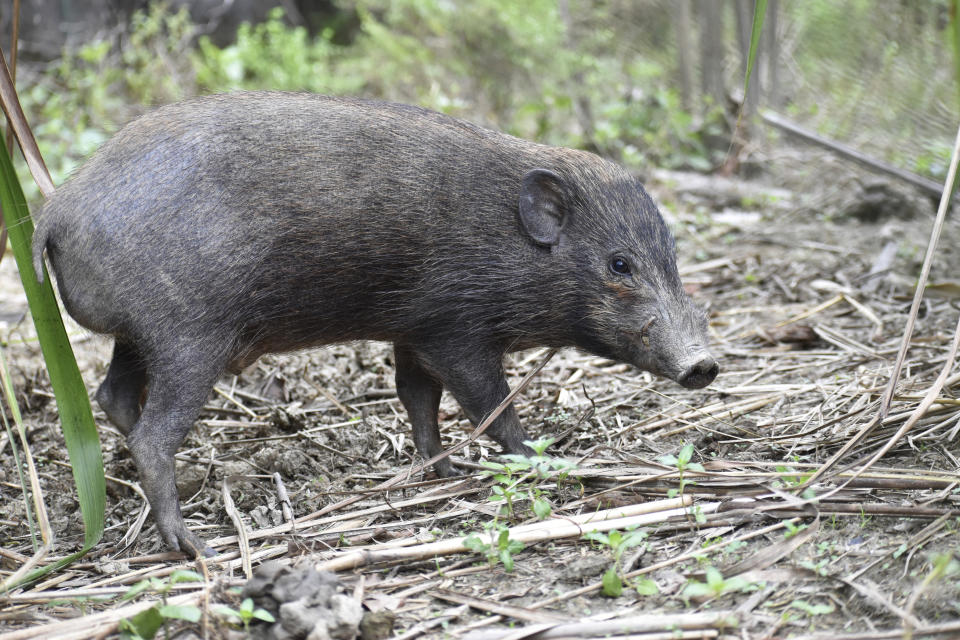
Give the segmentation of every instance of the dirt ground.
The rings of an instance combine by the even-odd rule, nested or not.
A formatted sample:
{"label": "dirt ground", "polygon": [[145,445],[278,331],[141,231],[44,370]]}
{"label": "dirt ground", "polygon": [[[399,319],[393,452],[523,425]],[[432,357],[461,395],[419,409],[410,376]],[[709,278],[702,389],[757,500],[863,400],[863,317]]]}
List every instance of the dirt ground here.
{"label": "dirt ground", "polygon": [[[953,364],[938,401],[861,477],[852,473],[902,427],[945,367],[960,308],[960,226],[954,214],[944,229],[895,400],[887,417],[809,487],[820,500],[803,500],[798,486],[842,449],[875,417],[900,344],[937,204],[887,180],[863,174],[823,153],[792,149],[755,155],[758,176],[749,182],[657,171],[645,177],[678,236],[681,270],[691,295],[709,310],[712,340],[723,371],[710,387],[695,392],[613,362],[573,351],[559,352],[532,380],[515,402],[531,437],[558,437],[548,453],[576,463],[568,478],[526,479],[516,486],[550,501],[554,518],[663,500],[681,491],[694,502],[690,512],[646,523],[643,543],[623,549],[619,571],[628,577],[619,598],[600,594],[601,577],[615,563],[612,549],[576,536],[537,541],[512,554],[513,571],[473,553],[386,560],[339,572],[344,591],[363,602],[369,637],[488,637],[545,624],[646,619],[643,638],[907,637],[960,637],[960,471],[958,461],[960,367]],[[271,558],[304,569],[355,549],[382,549],[392,541],[447,539],[483,531],[501,505],[489,500],[496,481],[479,473],[447,482],[419,472],[390,492],[370,490],[418,462],[405,413],[395,395],[391,349],[383,343],[362,343],[263,358],[242,376],[223,378],[178,456],[179,486],[188,523],[222,554],[206,563],[212,585],[202,603],[239,605],[241,597],[227,588],[245,583],[235,525],[225,507],[225,487],[244,526],[254,567]],[[164,551],[135,483],[136,475],[121,438],[95,406],[107,476],[107,530],[101,543],[83,560],[43,581],[0,598],[0,638],[68,633],[83,637],[117,633],[97,616],[131,604],[119,598],[133,583],[197,565]],[[0,340],[14,380],[60,556],[80,548],[83,531],[54,403],[10,255],[0,263]],[[7,576],[32,553],[23,497],[6,433],[0,433],[0,567]],[[70,324],[70,333],[86,385],[92,394],[105,370],[111,343]],[[454,401],[444,395],[440,421],[449,445],[462,440],[472,429]],[[170,635],[223,637],[231,634],[220,617],[206,624],[171,620]],[[546,354],[535,350],[508,357],[509,382],[514,387]],[[497,460],[496,447],[483,437],[454,456],[463,461]],[[664,455],[678,455],[687,442],[704,470],[681,473]],[[518,498],[512,515],[497,520],[511,526],[537,521],[528,499]],[[291,534],[273,474],[278,475],[299,524]],[[694,618],[695,613],[728,615],[736,627]],[[316,516],[316,512],[353,495],[360,501]],[[201,585],[181,582],[173,593],[189,598]],[[149,589],[134,602],[157,599]],[[558,634],[583,638],[583,628]]]}

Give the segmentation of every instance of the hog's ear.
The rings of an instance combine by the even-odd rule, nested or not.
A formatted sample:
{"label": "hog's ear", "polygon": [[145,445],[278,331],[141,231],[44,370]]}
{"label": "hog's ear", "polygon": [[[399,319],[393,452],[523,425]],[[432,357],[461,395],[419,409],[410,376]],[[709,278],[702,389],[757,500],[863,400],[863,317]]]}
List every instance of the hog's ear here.
{"label": "hog's ear", "polygon": [[523,228],[534,242],[541,245],[554,246],[558,244],[568,215],[568,209],[565,196],[567,190],[563,181],[557,174],[546,169],[538,168],[530,171],[523,177],[520,194],[519,205],[520,220]]}

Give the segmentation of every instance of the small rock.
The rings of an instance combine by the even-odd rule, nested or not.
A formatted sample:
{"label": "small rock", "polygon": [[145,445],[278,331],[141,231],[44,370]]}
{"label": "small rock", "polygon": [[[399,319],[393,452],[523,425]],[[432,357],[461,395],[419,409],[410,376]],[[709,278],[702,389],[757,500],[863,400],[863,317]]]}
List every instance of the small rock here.
{"label": "small rock", "polygon": [[376,611],[369,611],[364,614],[360,624],[360,631],[362,640],[384,640],[392,635],[394,623],[396,618],[395,613],[386,609]]}
{"label": "small rock", "polygon": [[612,560],[600,554],[590,554],[579,556],[561,568],[558,573],[558,577],[563,580],[568,582],[583,583],[603,573],[612,564]]}
{"label": "small rock", "polygon": [[329,608],[330,616],[326,621],[330,637],[336,640],[353,640],[357,636],[362,617],[362,609],[360,603],[350,596],[343,594],[335,594],[329,598]]}
{"label": "small rock", "polygon": [[253,577],[243,589],[242,598],[251,597],[257,606],[273,614],[277,621],[269,626],[259,625],[251,629],[253,637],[271,640],[352,640],[358,636],[362,615],[361,605],[348,595],[342,593],[342,588],[335,574],[315,570],[311,564],[300,567],[285,566],[278,563],[267,563],[257,568]]}

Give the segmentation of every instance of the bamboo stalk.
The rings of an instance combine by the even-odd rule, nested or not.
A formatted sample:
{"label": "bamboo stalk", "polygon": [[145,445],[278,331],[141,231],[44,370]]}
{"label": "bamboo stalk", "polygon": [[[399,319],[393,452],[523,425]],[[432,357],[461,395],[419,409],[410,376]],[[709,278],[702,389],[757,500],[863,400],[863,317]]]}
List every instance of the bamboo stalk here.
{"label": "bamboo stalk", "polygon": [[[684,516],[687,512],[686,506],[677,506],[679,500],[685,505],[691,504],[689,496],[681,498],[647,503],[649,510],[645,513],[627,517],[621,517],[585,524],[558,518],[510,529],[509,538],[526,544],[548,540],[579,536],[591,531],[606,531],[663,522],[675,516]],[[401,548],[362,550],[351,552],[319,562],[316,566],[317,570],[335,571],[353,569],[375,563],[428,558],[444,555],[469,552],[464,542],[475,533],[467,536]],[[717,509],[715,504],[701,506],[705,513]]]}
{"label": "bamboo stalk", "polygon": [[464,636],[464,640],[505,640],[509,638],[534,638],[538,640],[546,640],[559,638],[596,637],[603,637],[652,632],[671,632],[675,629],[688,630],[717,628],[722,629],[738,626],[740,615],[733,611],[719,611],[706,613],[668,614],[655,614],[626,617],[610,620],[538,625],[520,630],[521,636],[516,629],[497,629],[474,631]]}

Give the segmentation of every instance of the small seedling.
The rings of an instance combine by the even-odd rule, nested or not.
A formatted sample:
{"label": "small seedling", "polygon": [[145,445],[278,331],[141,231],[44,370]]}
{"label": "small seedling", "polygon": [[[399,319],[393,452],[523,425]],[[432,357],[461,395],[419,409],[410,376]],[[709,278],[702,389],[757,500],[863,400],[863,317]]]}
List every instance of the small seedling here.
{"label": "small seedling", "polygon": [[799,610],[811,616],[824,615],[831,613],[836,609],[833,604],[810,604],[803,600],[795,600],[788,606]]}
{"label": "small seedling", "polygon": [[494,567],[499,560],[503,565],[506,572],[512,572],[514,565],[513,555],[523,550],[525,545],[521,542],[509,538],[509,527],[495,520],[485,525],[490,535],[490,543],[486,542],[478,535],[471,535],[464,540],[464,545],[472,551],[485,555],[490,566]]}
{"label": "small seedling", "polygon": [[249,625],[254,620],[259,620],[272,623],[275,622],[274,616],[264,609],[260,608],[256,608],[252,598],[245,598],[237,610],[225,605],[221,605],[213,609],[213,612],[229,619],[233,622],[237,619],[242,625],[245,632],[249,633]]}
{"label": "small seedling", "polygon": [[706,582],[701,582],[694,580],[689,581],[681,595],[685,600],[694,599],[707,599],[717,597],[726,593],[751,590],[755,589],[757,585],[739,577],[724,579],[720,571],[711,566],[705,569],[705,576]]}
{"label": "small seedling", "polygon": [[678,455],[669,454],[661,456],[657,459],[664,465],[675,467],[678,472],[678,476],[679,488],[668,490],[668,497],[675,497],[678,495],[683,495],[683,490],[687,484],[695,484],[695,481],[686,479],[684,473],[688,471],[701,472],[706,471],[701,464],[691,461],[694,452],[694,448],[692,444],[686,444],[681,449]]}
{"label": "small seedling", "polygon": [[[604,574],[602,580],[602,594],[611,597],[619,597],[623,592],[622,560],[624,553],[629,549],[640,546],[645,546],[648,534],[645,530],[629,529],[624,533],[614,529],[606,534],[594,531],[584,535],[585,539],[590,540],[608,548],[613,556],[613,564]],[[658,592],[656,583],[648,579],[643,579],[633,584],[633,585],[641,595],[651,595]]]}
{"label": "small seedling", "polygon": [[544,519],[552,513],[552,507],[545,495],[532,480],[544,480],[555,476],[558,486],[565,480],[569,473],[577,465],[564,459],[547,457],[544,452],[554,441],[549,438],[542,438],[537,440],[524,442],[535,451],[533,456],[510,454],[503,456],[508,462],[500,463],[487,461],[482,463],[486,470],[482,473],[490,477],[499,484],[493,486],[489,501],[503,504],[500,515],[513,519],[516,515],[515,503],[520,500],[529,499],[534,513],[539,519]]}
{"label": "small seedling", "polygon": [[790,521],[784,521],[784,525],[786,529],[784,533],[784,538],[788,539],[798,534],[807,528],[807,524],[796,524]]}
{"label": "small seedling", "polygon": [[122,596],[122,600],[130,600],[145,592],[157,593],[161,599],[159,603],[129,618],[120,621],[119,628],[123,638],[133,640],[149,640],[155,636],[158,630],[162,627],[164,631],[164,638],[170,639],[169,620],[183,620],[195,623],[200,620],[202,613],[198,607],[191,605],[169,605],[167,598],[174,585],[181,582],[200,582],[204,578],[196,572],[185,570],[176,570],[167,579],[151,578],[136,583]]}

